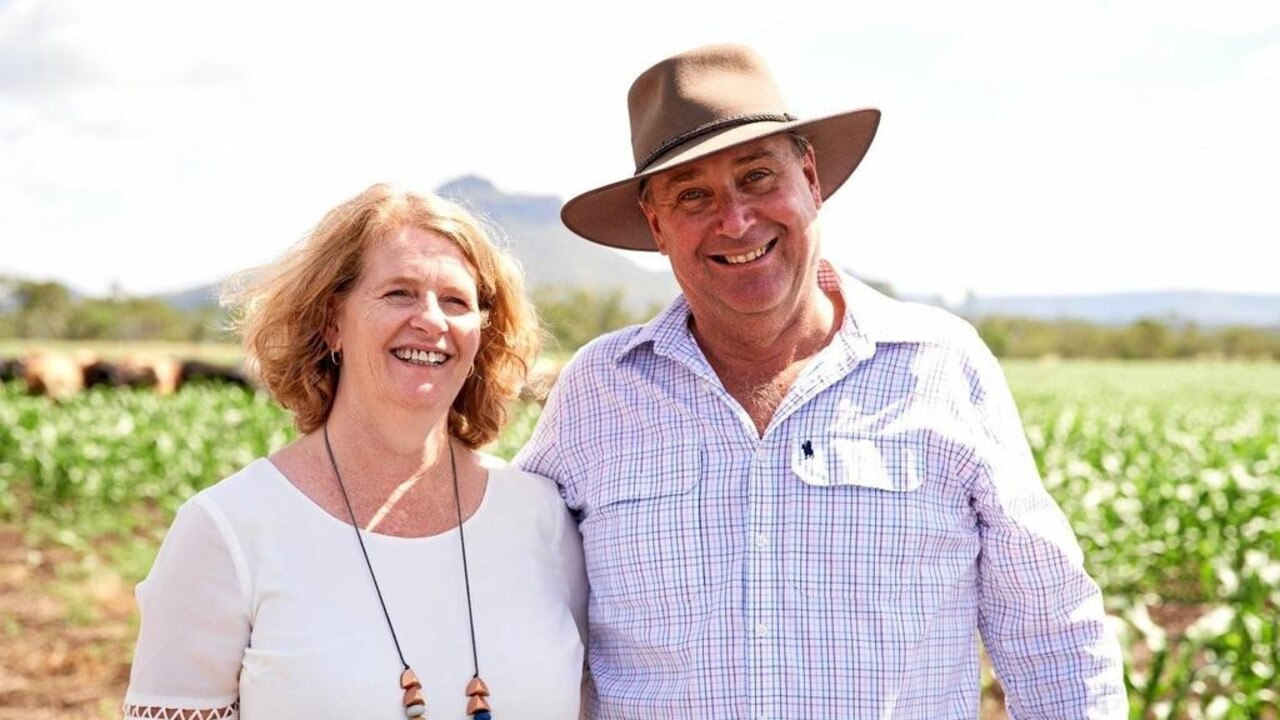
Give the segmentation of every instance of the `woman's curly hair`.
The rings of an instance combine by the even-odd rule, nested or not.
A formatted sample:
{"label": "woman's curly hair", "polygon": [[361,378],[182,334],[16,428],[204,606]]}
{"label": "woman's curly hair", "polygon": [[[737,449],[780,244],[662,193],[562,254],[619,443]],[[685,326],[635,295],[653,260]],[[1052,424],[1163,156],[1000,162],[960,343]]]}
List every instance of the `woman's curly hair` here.
{"label": "woman's curly hair", "polygon": [[473,368],[453,404],[448,419],[450,432],[472,449],[494,440],[509,418],[509,403],[519,395],[540,347],[541,334],[535,310],[525,293],[522,275],[512,258],[492,242],[480,222],[461,206],[437,196],[377,184],[328,212],[314,230],[275,263],[235,276],[223,291],[224,303],[231,307],[231,326],[241,334],[246,361],[276,401],[293,412],[296,427],[305,434],[322,426],[331,410],[342,369],[332,361],[326,335],[337,309],[359,280],[367,253],[374,243],[405,226],[439,234],[454,243],[475,269],[479,308],[486,315]]}

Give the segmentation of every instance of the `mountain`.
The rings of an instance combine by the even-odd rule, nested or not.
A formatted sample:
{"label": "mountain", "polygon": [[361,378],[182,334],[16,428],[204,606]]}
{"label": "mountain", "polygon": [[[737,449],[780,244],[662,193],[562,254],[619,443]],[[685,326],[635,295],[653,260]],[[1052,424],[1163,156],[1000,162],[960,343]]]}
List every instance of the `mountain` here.
{"label": "mountain", "polygon": [[[499,190],[489,181],[476,176],[463,176],[447,182],[436,189],[437,194],[459,203],[497,230],[494,240],[508,248],[522,266],[530,290],[542,287],[587,287],[601,290],[618,289],[624,291],[626,303],[635,310],[645,310],[656,304],[664,305],[679,292],[670,270],[648,270],[626,256],[643,253],[614,250],[585,241],[567,230],[559,220],[561,200],[555,196],[511,194]],[[158,296],[180,310],[193,310],[217,303],[217,286],[212,284]]]}
{"label": "mountain", "polygon": [[184,311],[193,311],[218,304],[218,285],[210,284],[185,290],[159,295],[158,298],[175,308]]}
{"label": "mountain", "polygon": [[[642,254],[609,249],[580,239],[565,228],[559,220],[560,199],[552,195],[507,194],[485,179],[470,175],[456,178],[436,188],[439,194],[454,199],[498,229],[498,242],[506,244],[523,266],[530,289],[548,286],[570,287],[621,288],[633,309],[642,310],[656,303],[665,303],[679,291],[669,269],[649,270],[628,258]],[[1093,295],[974,297],[950,309],[974,320],[993,315],[1009,315],[1050,320],[1071,318],[1099,324],[1128,324],[1147,317],[1167,322],[1187,322],[1206,327],[1238,325],[1280,329],[1280,295],[1256,295],[1203,292],[1148,292]],[[216,287],[209,285],[160,297],[181,309],[192,309],[216,302]],[[944,304],[931,298],[912,298],[938,305]]]}
{"label": "mountain", "polygon": [[1019,316],[1050,320],[1061,319],[1074,319],[1109,325],[1128,324],[1144,318],[1170,322],[1192,323],[1206,327],[1237,325],[1280,329],[1280,295],[1261,295],[1180,291],[1164,292],[1120,293],[1096,295],[973,297],[954,310],[971,319],[995,315]]}
{"label": "mountain", "polygon": [[608,288],[625,289],[627,301],[638,309],[667,302],[677,294],[678,288],[669,270],[650,270],[640,266],[626,255],[642,255],[638,252],[614,250],[583,240],[565,228],[558,217],[562,201],[555,196],[511,194],[498,190],[490,181],[474,176],[464,176],[441,185],[435,192],[459,203],[501,230],[509,249],[522,265],[530,288],[545,286]]}

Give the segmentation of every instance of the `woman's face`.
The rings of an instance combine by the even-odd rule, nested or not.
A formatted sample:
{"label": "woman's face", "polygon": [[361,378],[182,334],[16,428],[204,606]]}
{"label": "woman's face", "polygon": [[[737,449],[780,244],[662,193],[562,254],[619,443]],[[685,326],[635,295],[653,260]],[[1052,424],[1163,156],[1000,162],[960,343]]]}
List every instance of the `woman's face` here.
{"label": "woman's face", "polygon": [[470,372],[479,346],[483,318],[478,301],[474,270],[453,242],[436,233],[411,227],[403,227],[372,244],[364,260],[364,272],[337,312],[331,345],[336,343],[342,354],[337,400],[344,397],[383,418],[386,411],[402,410],[437,414],[432,423],[445,416]]}

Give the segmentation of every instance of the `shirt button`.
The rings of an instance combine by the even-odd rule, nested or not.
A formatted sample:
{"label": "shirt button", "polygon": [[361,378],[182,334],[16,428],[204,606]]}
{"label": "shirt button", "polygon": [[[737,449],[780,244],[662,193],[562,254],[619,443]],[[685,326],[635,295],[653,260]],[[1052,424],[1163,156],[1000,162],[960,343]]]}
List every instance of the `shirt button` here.
{"label": "shirt button", "polygon": [[766,534],[760,533],[755,536],[754,542],[756,550],[763,550],[767,548],[769,543]]}
{"label": "shirt button", "polygon": [[768,636],[769,630],[768,626],[764,623],[758,623],[755,627],[755,636],[758,638],[764,638]]}

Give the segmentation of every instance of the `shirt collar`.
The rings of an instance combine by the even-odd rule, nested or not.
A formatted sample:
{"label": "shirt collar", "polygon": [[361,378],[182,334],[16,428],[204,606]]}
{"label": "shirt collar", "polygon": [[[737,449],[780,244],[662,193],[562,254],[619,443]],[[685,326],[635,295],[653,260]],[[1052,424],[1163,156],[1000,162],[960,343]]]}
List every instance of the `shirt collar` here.
{"label": "shirt collar", "polygon": [[639,329],[626,344],[622,346],[615,357],[617,362],[641,345],[652,344],[654,352],[665,355],[681,354],[677,349],[693,342],[692,334],[688,327],[689,306],[682,292],[659,314]]}

